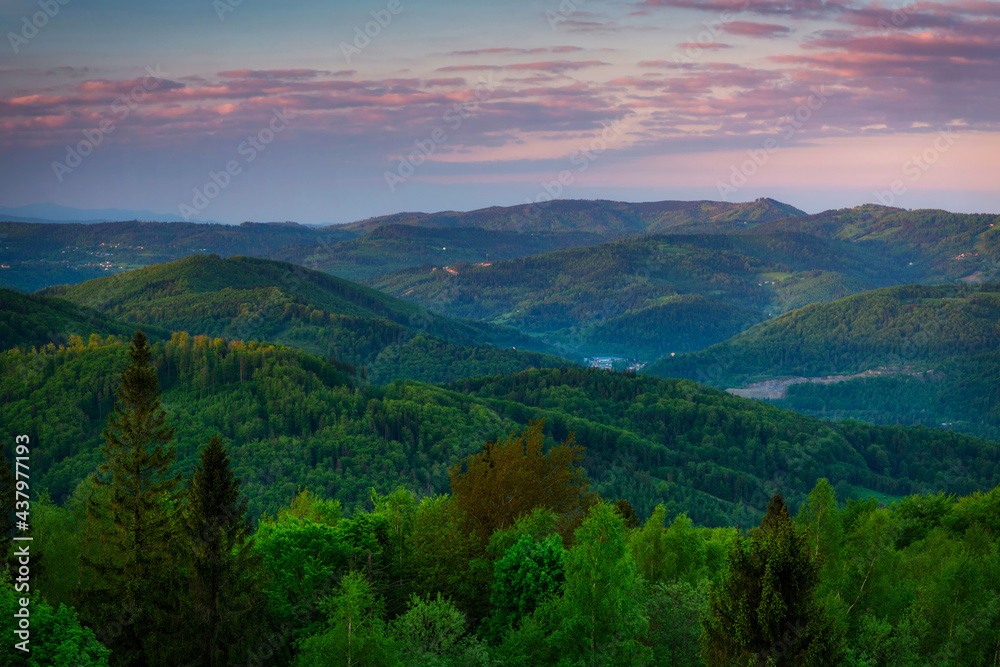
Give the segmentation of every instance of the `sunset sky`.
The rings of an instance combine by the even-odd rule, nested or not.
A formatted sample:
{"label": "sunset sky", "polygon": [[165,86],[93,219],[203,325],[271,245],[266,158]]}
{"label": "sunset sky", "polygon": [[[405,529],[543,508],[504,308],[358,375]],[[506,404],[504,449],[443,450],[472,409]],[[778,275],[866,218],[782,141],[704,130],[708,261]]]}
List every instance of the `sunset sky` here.
{"label": "sunset sky", "polygon": [[876,191],[904,208],[934,207],[964,212],[1000,212],[1000,2],[980,0],[870,4],[815,0],[508,0],[493,2],[437,0],[377,0],[345,3],[304,0],[177,0],[149,3],[114,0],[15,0],[0,4],[0,207],[46,202],[83,208],[128,208],[228,222],[255,221],[343,222],[400,211],[466,210],[548,197],[627,200],[700,199],[743,201],[767,195],[811,212],[877,201]]}

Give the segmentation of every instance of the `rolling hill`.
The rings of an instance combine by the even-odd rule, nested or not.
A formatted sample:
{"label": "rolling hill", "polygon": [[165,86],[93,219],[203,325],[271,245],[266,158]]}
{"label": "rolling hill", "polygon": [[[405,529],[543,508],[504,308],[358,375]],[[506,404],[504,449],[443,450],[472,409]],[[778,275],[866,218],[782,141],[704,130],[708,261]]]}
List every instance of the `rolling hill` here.
{"label": "rolling hill", "polygon": [[472,227],[443,228],[393,224],[386,224],[370,230],[357,238],[318,246],[301,244],[286,247],[268,254],[269,258],[300,264],[351,280],[362,281],[395,271],[424,264],[445,265],[458,262],[477,263],[507,259],[572,247],[595,245],[608,240],[606,235],[582,232],[556,232],[521,233],[506,231],[493,231]]}
{"label": "rolling hill", "polygon": [[846,241],[875,249],[880,253],[907,263],[912,262],[914,273],[920,276],[920,282],[933,283],[948,282],[963,279],[973,282],[987,282],[1000,280],[1000,224],[1000,216],[993,214],[957,214],[934,209],[908,210],[871,204],[847,209],[832,210],[792,220],[771,221],[755,228],[751,233],[794,231],[826,239]]}
{"label": "rolling hill", "polygon": [[[584,464],[596,490],[608,498],[627,498],[644,517],[661,501],[670,515],[685,510],[698,524],[723,525],[758,522],[771,493],[781,491],[793,508],[805,499],[818,477],[827,477],[842,497],[890,497],[942,489],[959,494],[994,487],[1000,480],[1000,444],[947,432],[823,421],[688,382],[578,368],[530,370],[510,375],[464,379],[442,387],[404,380],[380,387],[357,381],[347,364],[286,347],[178,334],[153,346],[153,364],[157,368],[169,422],[175,426],[179,468],[188,474],[196,463],[198,450],[214,434],[221,433],[255,515],[276,511],[303,486],[340,500],[348,510],[367,506],[373,486],[382,494],[402,485],[424,496],[448,491],[447,468],[492,440],[543,416],[549,442],[564,440],[571,430],[588,451]],[[101,437],[128,349],[118,340],[32,352],[0,352],[0,418],[10,442],[15,431],[32,437],[32,489],[45,489],[60,503],[99,462]],[[25,363],[39,370],[32,375],[14,372]]]}
{"label": "rolling hill", "polygon": [[[697,352],[665,358],[644,368],[646,372],[662,377],[686,377],[722,388],[742,388],[743,394],[769,397],[784,405],[822,416],[858,418],[883,423],[942,425],[991,438],[1000,436],[1000,284],[943,286],[897,286],[875,290],[828,303],[809,305],[763,322],[726,341]],[[804,382],[805,378],[833,378],[820,382]]]}
{"label": "rolling hill", "polygon": [[[767,234],[739,235],[653,235],[496,262],[489,265],[468,264],[408,269],[367,281],[374,287],[452,316],[474,319],[515,327],[579,354],[601,353],[650,359],[672,352],[697,349],[719,342],[758,321],[813,300],[827,301],[906,278],[906,268],[857,244],[790,232]],[[614,348],[599,349],[611,339]],[[622,325],[616,338],[613,328],[616,323]]]}
{"label": "rolling hill", "polygon": [[[802,212],[769,199],[746,204],[715,202],[663,202],[644,204],[596,201],[557,201],[546,207],[495,207],[472,212],[404,213],[343,225],[308,227],[294,223],[244,223],[238,226],[179,222],[23,223],[0,220],[0,243],[4,260],[0,276],[0,286],[31,291],[58,284],[72,284],[111,273],[177,260],[198,253],[214,253],[225,257],[239,255],[271,258],[302,264],[354,280],[406,267],[441,261],[482,261],[595,243],[602,239],[674,227],[703,231],[732,230]],[[532,216],[529,222],[518,222],[523,215]],[[349,240],[371,236],[353,244]],[[397,230],[379,231],[389,225]]]}
{"label": "rolling hill", "polygon": [[[74,285],[48,288],[41,295],[54,296],[100,311],[126,323],[158,326],[168,330],[208,336],[274,342],[290,345],[366,368],[366,374],[374,381],[384,381],[400,376],[439,382],[471,374],[509,372],[535,366],[557,366],[569,363],[566,359],[537,353],[547,351],[544,345],[515,331],[496,326],[447,318],[358,284],[295,265],[265,259],[195,255],[179,261],[131,271]],[[532,352],[511,347],[536,349]]]}

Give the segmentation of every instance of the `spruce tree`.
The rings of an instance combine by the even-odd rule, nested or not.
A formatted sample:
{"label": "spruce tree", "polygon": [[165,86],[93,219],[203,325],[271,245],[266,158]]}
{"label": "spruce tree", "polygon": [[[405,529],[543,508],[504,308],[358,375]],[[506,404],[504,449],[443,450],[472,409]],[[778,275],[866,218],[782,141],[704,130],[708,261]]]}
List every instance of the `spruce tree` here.
{"label": "spruce tree", "polygon": [[253,548],[252,527],[247,519],[248,500],[240,492],[241,480],[234,475],[226,449],[217,434],[201,452],[200,463],[186,489],[186,501],[181,520],[181,530],[186,558],[189,586],[181,607],[182,633],[177,644],[180,661],[185,664],[194,660],[211,667],[237,661],[242,639],[249,638],[255,627],[259,627],[263,617],[264,597],[257,584],[260,573],[260,557]]}
{"label": "spruce tree", "polygon": [[81,587],[77,595],[88,621],[113,652],[112,661],[114,665],[143,665],[163,662],[157,640],[168,623],[176,567],[174,538],[176,533],[173,508],[180,476],[170,474],[176,453],[171,445],[175,429],[168,425],[160,401],[160,391],[156,371],[151,364],[151,351],[144,333],[137,331],[129,350],[130,362],[122,374],[115,407],[103,432],[105,443],[101,450],[105,458],[94,477],[95,490],[88,500],[85,539],[88,543],[81,557]]}
{"label": "spruce tree", "polygon": [[807,538],[797,533],[782,497],[775,493],[760,527],[754,529],[748,539],[736,538],[729,548],[727,574],[719,587],[710,593],[708,616],[703,620],[702,657],[707,666],[762,666],[839,665],[845,652],[843,635],[815,599],[815,591],[819,582],[818,567]]}

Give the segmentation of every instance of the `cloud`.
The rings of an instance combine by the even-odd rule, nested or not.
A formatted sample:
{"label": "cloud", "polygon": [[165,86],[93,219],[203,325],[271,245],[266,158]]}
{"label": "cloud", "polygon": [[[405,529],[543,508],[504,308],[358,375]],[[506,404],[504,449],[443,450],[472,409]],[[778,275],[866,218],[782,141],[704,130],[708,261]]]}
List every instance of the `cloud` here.
{"label": "cloud", "polygon": [[218,72],[219,76],[225,78],[252,79],[281,80],[304,80],[326,75],[348,75],[353,74],[355,70],[345,70],[335,73],[323,70],[305,69],[289,69],[259,70],[242,69]]}
{"label": "cloud", "polygon": [[716,42],[685,42],[678,44],[678,48],[689,49],[696,49],[715,50],[732,48],[732,46],[728,44]]}
{"label": "cloud", "polygon": [[588,61],[546,61],[527,63],[517,63],[504,66],[498,65],[454,65],[437,68],[437,72],[486,71],[498,71],[502,70],[523,71],[540,71],[556,73],[560,73],[571,70],[577,70],[591,67],[606,66],[610,64],[606,62],[595,60]]}
{"label": "cloud", "polygon": [[452,56],[500,55],[503,54],[521,54],[558,53],[565,53],[583,51],[583,47],[573,46],[557,46],[553,47],[540,47],[527,49],[523,48],[501,47],[488,48],[472,50],[454,51],[448,54]]}
{"label": "cloud", "polygon": [[733,21],[723,24],[722,29],[729,34],[739,36],[744,36],[758,38],[774,38],[788,35],[793,31],[790,27],[776,24],[740,21]]}
{"label": "cloud", "polygon": [[639,6],[650,8],[680,8],[704,11],[718,14],[748,12],[764,15],[785,16],[799,18],[813,18],[838,15],[848,7],[834,0],[644,0]]}

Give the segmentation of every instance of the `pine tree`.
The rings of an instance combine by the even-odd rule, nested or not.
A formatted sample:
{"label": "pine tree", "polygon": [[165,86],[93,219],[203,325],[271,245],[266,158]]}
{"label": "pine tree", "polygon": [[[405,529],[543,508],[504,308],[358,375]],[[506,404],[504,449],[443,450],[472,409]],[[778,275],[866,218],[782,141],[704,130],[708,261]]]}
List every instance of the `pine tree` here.
{"label": "pine tree", "polygon": [[797,533],[781,495],[774,494],[760,527],[754,529],[748,539],[735,538],[728,555],[728,571],[720,586],[710,594],[709,613],[705,619],[702,637],[702,657],[708,666],[747,666],[840,665],[845,649],[843,635],[815,600],[815,591],[819,582],[818,567],[807,538]]}
{"label": "pine tree", "polygon": [[173,508],[180,475],[169,474],[176,455],[171,445],[175,429],[167,425],[165,411],[161,408],[159,384],[146,338],[140,329],[129,346],[130,362],[122,374],[115,407],[103,432],[105,443],[102,449],[104,460],[94,477],[95,492],[88,498],[85,553],[81,555],[81,587],[77,593],[88,622],[98,630],[98,637],[112,648],[114,665],[134,665],[157,664],[160,652],[156,643],[169,615],[171,583],[176,567],[174,552],[175,525]]}
{"label": "pine tree", "polygon": [[240,493],[241,480],[234,475],[226,449],[217,434],[201,452],[200,463],[186,489],[186,503],[182,514],[181,529],[189,577],[189,590],[181,607],[182,631],[177,644],[183,663],[200,658],[200,663],[212,667],[236,661],[241,641],[259,625],[263,617],[263,596],[257,584],[261,566],[260,557],[253,548],[252,527],[247,519],[248,500]]}

